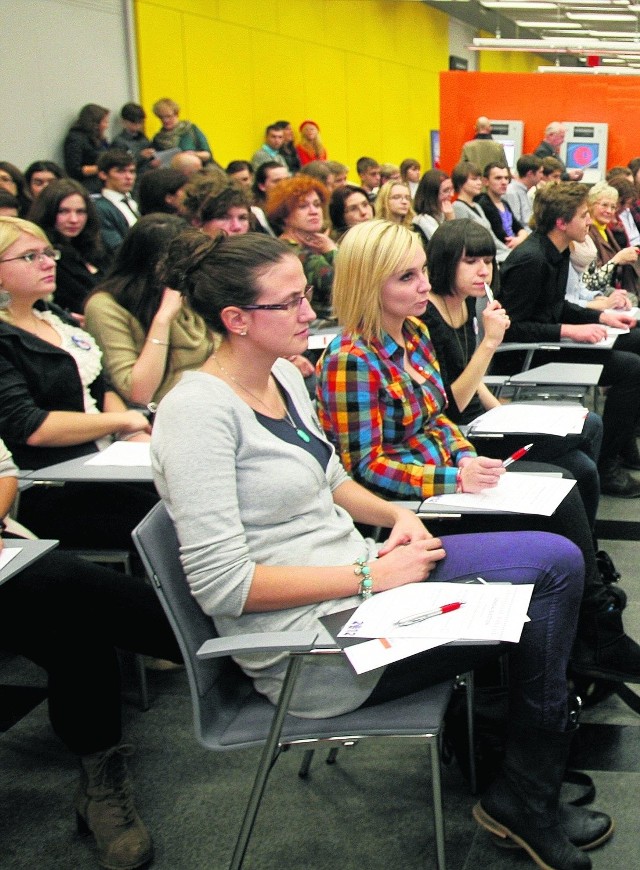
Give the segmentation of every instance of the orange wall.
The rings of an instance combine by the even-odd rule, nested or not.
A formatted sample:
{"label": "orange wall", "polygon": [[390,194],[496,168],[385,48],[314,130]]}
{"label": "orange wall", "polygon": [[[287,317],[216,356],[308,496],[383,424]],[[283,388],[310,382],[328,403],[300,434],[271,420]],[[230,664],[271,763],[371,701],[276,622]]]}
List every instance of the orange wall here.
{"label": "orange wall", "polygon": [[640,155],[640,82],[636,76],[596,76],[556,73],[491,73],[458,71],[440,73],[440,107],[441,167],[448,172],[458,160],[463,142],[473,137],[475,119],[480,115],[504,119],[522,120],[524,124],[523,153],[531,153],[540,142],[546,125],[556,119],[609,124],[608,153],[608,167],[627,163],[632,158]]}

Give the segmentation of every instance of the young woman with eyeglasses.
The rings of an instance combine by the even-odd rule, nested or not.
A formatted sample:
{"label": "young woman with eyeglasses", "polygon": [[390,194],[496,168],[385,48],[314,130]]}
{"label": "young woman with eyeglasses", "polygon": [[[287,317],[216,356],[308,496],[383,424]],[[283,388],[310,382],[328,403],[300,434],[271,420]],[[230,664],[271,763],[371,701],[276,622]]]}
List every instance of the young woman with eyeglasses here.
{"label": "young woman with eyeglasses", "polygon": [[375,217],[410,228],[415,213],[411,205],[412,199],[408,185],[402,182],[387,181],[380,189],[375,201]]}
{"label": "young woman with eyeglasses", "polygon": [[[36,309],[35,304],[50,297],[55,289],[57,252],[39,226],[17,218],[0,217],[0,287],[3,307],[0,313],[0,434],[21,469],[36,469],[95,452],[113,438],[148,440],[150,429],[147,418],[137,411],[128,410],[118,395],[109,388],[102,375],[101,354],[93,338],[78,326],[65,322],[50,312]],[[154,493],[140,487],[105,483],[98,487],[69,483],[62,487],[31,487],[21,498],[19,520],[40,536],[58,538],[68,546],[102,548],[110,546],[130,549],[130,531],[156,501]]]}
{"label": "young woman with eyeglasses", "polygon": [[[224,335],[218,350],[197,372],[188,372],[159,405],[151,443],[155,483],[176,525],[185,571],[194,596],[221,634],[319,628],[319,617],[357,605],[361,596],[427,579],[448,580],[472,577],[535,584],[528,622],[519,645],[510,645],[512,747],[500,784],[476,811],[485,824],[527,839],[525,847],[559,870],[586,870],[591,864],[570,841],[577,827],[571,818],[566,832],[558,815],[557,794],[572,733],[565,672],[582,584],[582,558],[577,548],[559,536],[535,533],[454,536],[443,540],[433,537],[412,512],[379,498],[349,479],[321,430],[299,374],[281,357],[304,351],[314,312],[306,297],[306,280],[298,258],[283,244],[260,234],[211,240],[191,229],[171,242],[163,281],[180,290],[212,329]],[[290,704],[294,715],[318,719],[402,696],[495,657],[504,647],[468,646],[434,650],[358,677],[342,655],[304,664]],[[239,664],[271,701],[277,698],[287,663],[281,656],[239,656]],[[586,820],[590,838],[606,839],[614,828],[608,815],[581,810],[578,827]],[[389,539],[381,547],[357,532],[353,520],[390,528]]]}

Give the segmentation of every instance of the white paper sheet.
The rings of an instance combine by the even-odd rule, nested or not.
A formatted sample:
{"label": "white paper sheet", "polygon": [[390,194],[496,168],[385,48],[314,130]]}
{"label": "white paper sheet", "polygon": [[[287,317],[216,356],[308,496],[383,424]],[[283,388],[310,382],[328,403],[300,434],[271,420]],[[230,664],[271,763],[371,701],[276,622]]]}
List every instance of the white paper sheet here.
{"label": "white paper sheet", "polygon": [[469,426],[469,432],[525,433],[525,432],[563,436],[582,432],[588,410],[578,404],[560,405],[553,403],[538,404],[520,403],[511,403],[493,408],[475,419]]}
{"label": "white paper sheet", "polygon": [[133,443],[125,441],[116,441],[104,450],[87,460],[86,465],[113,466],[151,466],[150,449],[150,442],[137,442]]}
{"label": "white paper sheet", "polygon": [[575,485],[576,481],[557,477],[553,478],[545,475],[518,473],[507,473],[500,478],[497,486],[485,490],[480,493],[454,493],[435,496],[425,499],[421,506],[419,513],[424,509],[428,510],[435,505],[444,505],[469,511],[500,511],[547,516],[551,516],[557,507]]}
{"label": "white paper sheet", "polygon": [[[519,641],[533,589],[532,585],[515,586],[489,583],[485,585],[428,582],[407,585],[377,595],[360,605],[338,636],[345,637],[374,638],[359,644],[347,647],[345,653],[357,673],[362,673],[418,653],[456,640],[475,641]],[[465,601],[464,605],[458,610],[405,626],[397,626],[397,621],[435,608],[453,601]]]}
{"label": "white paper sheet", "polygon": [[[519,638],[533,589],[533,585],[513,585],[497,583],[473,584],[426,582],[406,585],[375,595],[361,604],[338,635],[342,637],[367,638],[424,638],[439,639],[446,642],[457,639],[484,640],[508,640],[516,642]],[[446,604],[459,601],[465,603],[457,610],[404,626],[396,624],[400,620],[429,611]]]}
{"label": "white paper sheet", "polygon": [[0,553],[0,571],[16,556],[20,553],[22,548],[16,547],[10,547],[4,546]]}
{"label": "white paper sheet", "polygon": [[359,674],[367,672],[421,652],[441,646],[448,642],[438,639],[396,639],[378,638],[345,648],[345,653],[355,671]]}

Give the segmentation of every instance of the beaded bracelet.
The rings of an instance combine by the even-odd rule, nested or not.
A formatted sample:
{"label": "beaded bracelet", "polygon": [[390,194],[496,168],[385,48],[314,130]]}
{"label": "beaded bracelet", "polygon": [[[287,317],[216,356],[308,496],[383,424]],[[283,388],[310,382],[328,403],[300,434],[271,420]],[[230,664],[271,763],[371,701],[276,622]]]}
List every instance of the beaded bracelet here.
{"label": "beaded bracelet", "polygon": [[357,566],[354,569],[354,574],[360,578],[358,589],[358,594],[365,600],[371,598],[373,595],[373,582],[370,569],[364,557],[359,557],[353,564]]}

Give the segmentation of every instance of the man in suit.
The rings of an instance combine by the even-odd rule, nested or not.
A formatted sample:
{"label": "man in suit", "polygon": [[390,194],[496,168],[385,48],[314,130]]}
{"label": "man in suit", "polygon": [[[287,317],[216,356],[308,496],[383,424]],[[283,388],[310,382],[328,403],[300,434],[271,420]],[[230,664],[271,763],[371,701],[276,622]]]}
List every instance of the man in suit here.
{"label": "man in suit", "polygon": [[101,155],[98,161],[98,173],[103,185],[101,194],[94,199],[101,225],[101,233],[104,245],[110,252],[118,248],[131,226],[135,224],[139,217],[138,205],[130,195],[136,180],[136,169],[134,157],[130,152],[120,149],[110,149]]}
{"label": "man in suit", "polygon": [[474,164],[483,172],[486,165],[490,163],[499,163],[506,166],[508,165],[503,146],[492,138],[492,129],[490,120],[486,116],[482,116],[477,119],[475,126],[476,132],[475,138],[464,143],[461,155],[460,162],[468,162]]}

